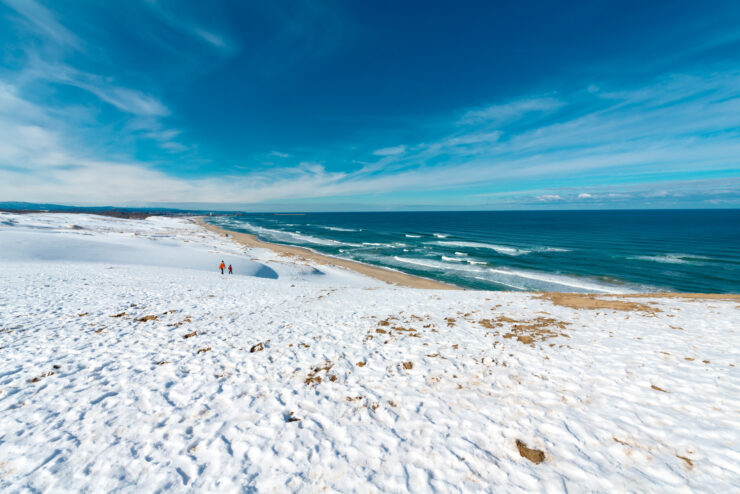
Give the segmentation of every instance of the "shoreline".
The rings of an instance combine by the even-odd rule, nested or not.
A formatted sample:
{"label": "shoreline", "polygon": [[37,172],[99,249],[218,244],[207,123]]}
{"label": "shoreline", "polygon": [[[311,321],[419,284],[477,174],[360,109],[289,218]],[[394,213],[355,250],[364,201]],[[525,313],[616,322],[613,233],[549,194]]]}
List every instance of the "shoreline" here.
{"label": "shoreline", "polygon": [[378,280],[394,285],[412,288],[446,290],[463,290],[463,288],[429,279],[371,265],[318,253],[302,247],[285,245],[260,240],[256,235],[233,231],[207,223],[202,217],[194,217],[195,223],[207,230],[220,235],[228,235],[239,243],[247,247],[268,249],[278,254],[299,259],[310,260],[319,264],[336,266],[341,267]]}
{"label": "shoreline", "polygon": [[[248,247],[269,249],[279,254],[300,259],[308,259],[318,263],[343,267],[384,282],[412,288],[454,290],[464,290],[464,288],[380,267],[372,266],[355,261],[347,260],[318,253],[302,247],[285,245],[262,241],[252,234],[237,232],[212,225],[204,221],[203,217],[195,217],[196,223],[209,231],[222,235],[229,235],[238,242]],[[563,292],[559,291],[547,292],[538,292],[534,291],[529,293],[547,297],[556,304],[576,308],[588,308],[599,304],[605,297],[622,299],[639,298],[661,298],[697,300],[719,300],[740,302],[740,294],[663,292],[620,294]]]}
{"label": "shoreline", "polygon": [[[299,259],[309,260],[322,264],[342,267],[384,282],[405,287],[427,289],[458,290],[466,290],[464,288],[382,267],[373,266],[350,260],[319,253],[303,247],[279,244],[260,240],[256,235],[229,230],[208,223],[201,217],[194,217],[196,223],[207,230],[220,235],[229,235],[238,242],[248,247],[269,249],[279,254]],[[719,300],[740,302],[740,294],[710,293],[656,292],[629,293],[625,294],[568,292],[558,291],[542,292],[538,291],[524,292],[510,291],[514,293],[528,293],[542,295],[556,300],[550,300],[557,304],[572,307],[587,308],[600,299],[609,298],[629,299],[634,298],[660,298],[698,300]]]}

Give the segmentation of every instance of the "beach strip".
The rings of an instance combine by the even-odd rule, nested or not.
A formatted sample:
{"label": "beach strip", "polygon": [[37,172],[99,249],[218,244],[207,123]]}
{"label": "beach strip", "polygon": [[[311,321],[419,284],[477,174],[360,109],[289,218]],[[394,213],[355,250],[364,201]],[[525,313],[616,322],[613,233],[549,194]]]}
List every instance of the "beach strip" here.
{"label": "beach strip", "polygon": [[269,249],[279,254],[299,260],[310,261],[318,264],[336,266],[348,269],[369,277],[388,283],[411,288],[446,290],[461,290],[459,287],[425,278],[349,260],[334,257],[317,253],[306,248],[285,245],[262,241],[254,235],[229,230],[207,223],[203,218],[199,217],[194,220],[204,228],[214,233],[230,237],[246,247]]}

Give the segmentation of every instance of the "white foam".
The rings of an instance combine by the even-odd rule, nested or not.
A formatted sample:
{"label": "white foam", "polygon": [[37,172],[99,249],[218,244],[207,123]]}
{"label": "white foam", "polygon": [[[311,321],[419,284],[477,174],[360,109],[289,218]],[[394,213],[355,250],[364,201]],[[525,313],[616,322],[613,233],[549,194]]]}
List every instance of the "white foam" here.
{"label": "white foam", "polygon": [[474,276],[474,278],[478,279],[483,281],[496,283],[505,286],[512,288],[516,290],[526,290],[526,287],[512,284],[503,282],[504,281],[496,280],[492,280],[489,278],[482,277],[480,276]]}
{"label": "white foam", "polygon": [[453,247],[463,247],[493,250],[501,254],[516,256],[529,253],[530,250],[511,247],[494,244],[462,241],[438,241],[433,244],[444,246]]}
{"label": "white foam", "polygon": [[420,235],[406,234],[405,233],[405,237],[410,238],[421,238],[421,236]]}
{"label": "white foam", "polygon": [[[462,262],[458,259],[454,259],[454,262],[442,262],[431,259],[408,258],[404,257],[394,256],[393,259],[402,263],[416,265],[434,269],[444,272],[449,271],[456,271],[464,275],[472,273],[480,273],[483,269],[460,263]],[[446,258],[447,261],[452,261],[454,258]]]}
{"label": "white foam", "polygon": [[319,238],[308,235],[302,234],[298,231],[294,232],[289,232],[281,230],[265,228],[246,222],[240,223],[233,225],[239,227],[244,228],[267,237],[272,240],[286,242],[290,243],[296,241],[305,243],[309,243],[317,245],[334,246],[359,246],[359,244],[355,244],[328,239]]}
{"label": "white foam", "polygon": [[434,233],[433,236],[437,238],[441,238],[441,239],[449,237],[449,234]]}
{"label": "white foam", "polygon": [[533,280],[547,284],[544,288],[550,288],[549,285],[556,285],[586,291],[593,291],[618,294],[631,292],[632,290],[614,287],[603,284],[569,276],[552,274],[530,271],[489,268],[488,272],[496,274],[529,280]]}
{"label": "white foam", "polygon": [[569,252],[573,251],[571,249],[555,247],[539,247],[532,249],[536,252]]}
{"label": "white foam", "polygon": [[695,256],[683,254],[664,254],[666,255],[644,256],[634,256],[629,258],[631,259],[649,261],[672,264],[702,264],[702,261],[708,260],[710,258],[699,256]]}
{"label": "white foam", "polygon": [[466,271],[470,269],[464,266],[463,266],[440,262],[429,259],[408,258],[396,256],[394,256],[393,259],[399,262],[441,270],[445,271],[449,269]]}
{"label": "white foam", "polygon": [[329,226],[325,226],[317,225],[318,227],[333,231],[344,232],[359,232],[363,230],[361,229],[353,229],[337,227]]}

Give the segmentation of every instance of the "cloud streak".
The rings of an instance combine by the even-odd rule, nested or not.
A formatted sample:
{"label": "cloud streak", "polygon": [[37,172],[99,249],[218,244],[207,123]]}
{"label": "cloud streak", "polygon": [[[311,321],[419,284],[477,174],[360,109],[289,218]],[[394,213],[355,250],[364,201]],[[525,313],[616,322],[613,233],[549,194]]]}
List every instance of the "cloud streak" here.
{"label": "cloud streak", "polygon": [[[493,194],[534,198],[536,203],[595,200],[594,192],[564,194],[554,191],[527,196],[532,180],[551,178],[567,180],[573,185],[603,182],[607,185],[665,181],[699,169],[708,174],[737,172],[740,141],[734,128],[738,125],[736,89],[740,86],[740,74],[730,73],[709,80],[691,77],[679,77],[619,94],[606,92],[590,93],[601,104],[597,109],[513,133],[504,126],[469,124],[464,133],[459,132],[459,119],[452,118],[452,135],[412,146],[383,148],[370,154],[382,157],[379,168],[365,166],[353,172],[329,172],[322,163],[302,163],[293,167],[274,167],[269,170],[219,178],[184,180],[149,170],[145,163],[119,163],[77,156],[60,144],[64,140],[34,125],[17,127],[15,137],[0,150],[0,162],[9,167],[22,161],[31,175],[44,171],[66,190],[93,201],[131,198],[181,202],[185,201],[255,203],[267,201],[364,196],[381,196],[396,192],[464,191],[471,186],[487,185]],[[43,110],[13,95],[7,86],[0,93],[3,107],[50,118]],[[36,183],[19,183],[17,171],[5,171],[5,184],[14,184],[12,190],[22,197],[50,192]],[[507,112],[509,121],[527,119],[531,110],[524,104],[520,113]],[[112,181],[95,178],[128,172],[132,175]],[[599,201],[622,200],[624,196],[601,194]],[[96,181],[95,193],[85,187],[74,186]],[[161,139],[176,138],[176,132],[162,132]],[[732,182],[728,189],[740,196],[737,182]],[[137,175],[146,185],[135,185]],[[9,133],[13,122],[4,122]],[[78,164],[76,169],[58,168]],[[438,164],[428,164],[442,157]]]}

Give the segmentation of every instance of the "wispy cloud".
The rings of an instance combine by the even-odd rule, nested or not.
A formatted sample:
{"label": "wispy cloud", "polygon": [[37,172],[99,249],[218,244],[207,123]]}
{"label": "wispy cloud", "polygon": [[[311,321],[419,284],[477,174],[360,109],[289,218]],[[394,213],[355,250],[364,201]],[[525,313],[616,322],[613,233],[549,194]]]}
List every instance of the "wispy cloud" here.
{"label": "wispy cloud", "polygon": [[[172,112],[159,98],[147,92],[120,84],[115,77],[78,68],[66,60],[73,59],[91,66],[99,66],[96,60],[88,60],[95,55],[79,49],[88,44],[67,29],[52,11],[35,1],[0,0],[7,3],[26,19],[24,41],[17,46],[24,51],[24,57],[15,61],[24,63],[14,72],[0,72],[0,96],[3,122],[8,128],[37,129],[51,135],[64,135],[65,142],[75,142],[77,146],[88,146],[91,150],[110,149],[113,142],[124,142],[131,139],[151,139],[161,149],[171,153],[184,151],[188,148],[177,141],[178,130],[169,128],[162,121]],[[107,132],[95,132],[95,145],[86,145],[84,137],[96,125],[105,129],[106,123],[97,120],[102,109],[95,99],[122,115],[112,118],[118,123],[116,139],[111,139]],[[82,91],[62,103],[48,99],[48,95],[57,93],[58,86],[70,86]],[[100,49],[93,51],[99,55]]]}
{"label": "wispy cloud", "polygon": [[464,113],[460,119],[460,124],[495,123],[500,124],[504,122],[521,118],[534,114],[548,113],[556,110],[562,107],[565,103],[553,97],[532,97],[501,104],[494,104],[481,108],[473,109]]}
{"label": "wispy cloud", "polygon": [[[511,132],[508,127],[470,126],[467,133],[460,134],[456,117],[450,120],[451,135],[432,141],[371,154],[381,158],[377,169],[366,165],[352,172],[329,172],[324,163],[304,162],[292,167],[273,167],[264,171],[211,179],[183,180],[152,171],[144,163],[95,160],[69,151],[65,139],[36,125],[17,126],[17,121],[5,122],[4,130],[10,137],[0,149],[0,164],[7,165],[2,183],[14,185],[0,192],[33,195],[48,190],[29,182],[25,189],[19,173],[9,168],[23,162],[31,175],[43,174],[85,198],[142,197],[144,191],[154,200],[251,203],[300,198],[345,198],[355,196],[387,196],[399,191],[444,191],[451,202],[464,200],[467,187],[491,187],[488,198],[500,197],[493,204],[533,204],[589,202],[602,205],[639,197],[623,190],[636,184],[661,182],[666,185],[639,193],[640,200],[678,200],[675,191],[705,175],[715,189],[718,183],[727,183],[721,195],[710,194],[711,188],[702,189],[712,201],[740,198],[740,182],[726,180],[710,181],[711,173],[737,174],[740,149],[737,106],[740,75],[729,72],[712,78],[678,77],[658,81],[652,86],[619,92],[578,92],[573,98],[591,94],[600,104],[585,113],[573,113],[544,125]],[[51,119],[41,108],[21,99],[6,85],[0,92],[0,102],[7,111]],[[582,190],[565,193],[553,189],[530,193],[532,181],[553,178]],[[125,171],[133,176],[120,178],[121,182],[101,180],[92,191],[75,186],[75,177],[111,176]],[[149,137],[167,140],[177,138],[177,132],[164,130]],[[146,186],[136,187],[134,175],[147,182]],[[612,190],[593,190],[595,182]],[[125,191],[117,183],[128,183],[132,188]],[[79,165],[73,172],[59,167]],[[89,183],[97,178],[83,178],[78,183]]]}
{"label": "wispy cloud", "polygon": [[157,0],[143,0],[144,4],[148,7],[153,14],[170,28],[195,38],[205,43],[222,55],[229,56],[236,54],[239,49],[238,45],[226,34],[222,32],[216,32],[215,29],[210,29],[203,26],[196,20],[186,17],[181,8],[176,12],[164,6]]}
{"label": "wispy cloud", "polygon": [[105,102],[124,112],[135,115],[154,116],[165,116],[170,113],[169,109],[155,97],[137,90],[119,86],[105,82],[103,78],[90,74],[66,70],[66,76],[60,76],[64,71],[52,73],[52,80],[74,86],[89,92]]}
{"label": "wispy cloud", "polygon": [[18,13],[28,22],[31,29],[43,36],[51,38],[56,44],[78,48],[83,44],[77,36],[67,29],[59,22],[51,11],[34,0],[0,0]]}
{"label": "wispy cloud", "polygon": [[403,154],[406,150],[406,146],[402,145],[387,147],[375,150],[373,154],[377,156],[391,156]]}

